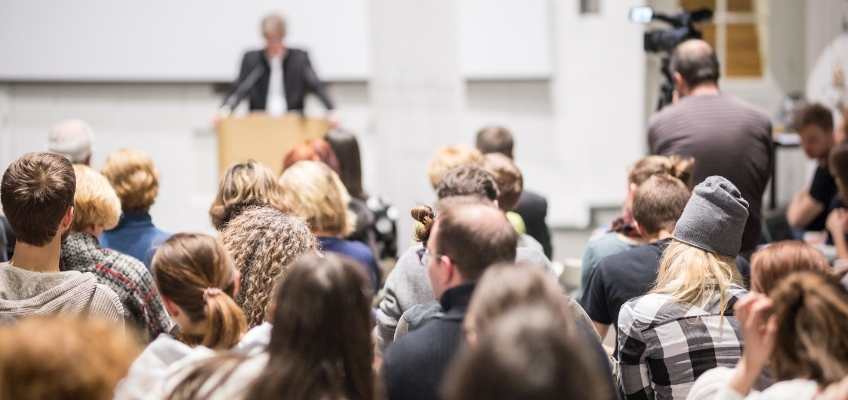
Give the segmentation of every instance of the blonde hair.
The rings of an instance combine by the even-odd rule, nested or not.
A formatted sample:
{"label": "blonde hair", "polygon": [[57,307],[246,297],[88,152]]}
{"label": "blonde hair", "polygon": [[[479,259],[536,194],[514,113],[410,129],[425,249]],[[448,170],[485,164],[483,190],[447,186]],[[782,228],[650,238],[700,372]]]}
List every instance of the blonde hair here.
{"label": "blonde hair", "polygon": [[283,189],[283,204],[295,214],[305,219],[313,232],[342,236],[346,236],[351,233],[355,225],[355,216],[348,208],[350,196],[336,173],[323,163],[315,161],[300,161],[285,170],[280,178],[280,184]]}
{"label": "blonde hair", "polygon": [[724,310],[728,300],[728,289],[733,285],[741,286],[742,279],[735,264],[735,259],[715,254],[673,239],[663,253],[660,263],[656,284],[651,293],[667,294],[679,302],[702,306],[716,295],[720,296],[720,309]]}
{"label": "blonde hair", "polygon": [[212,223],[216,230],[221,231],[228,222],[239,214],[247,207],[269,205],[280,210],[285,211],[282,200],[282,192],[276,177],[270,168],[254,160],[249,161],[231,166],[222,177],[216,197],[211,206],[209,212]]}
{"label": "blonde hair", "polygon": [[74,198],[74,217],[72,225],[72,231],[81,231],[91,227],[102,227],[107,230],[114,228],[118,223],[121,212],[121,204],[117,195],[107,179],[102,174],[87,166],[78,164],[73,166],[76,178],[76,190]]}
{"label": "blonde hair", "polygon": [[159,173],[149,155],[141,151],[130,149],[121,149],[109,155],[101,172],[110,182],[119,198],[124,211],[148,211],[154,202],[159,190]]}
{"label": "blonde hair", "polygon": [[428,164],[428,176],[432,187],[435,189],[446,173],[456,167],[469,165],[482,167],[484,159],[483,155],[479,150],[463,145],[455,145],[440,148]]}
{"label": "blonde hair", "polygon": [[116,385],[127,373],[131,364],[141,350],[138,340],[113,322],[96,319],[83,319],[64,316],[28,318],[0,328],[0,384],[0,398],[21,400],[52,399],[82,399],[103,400],[112,399]]}

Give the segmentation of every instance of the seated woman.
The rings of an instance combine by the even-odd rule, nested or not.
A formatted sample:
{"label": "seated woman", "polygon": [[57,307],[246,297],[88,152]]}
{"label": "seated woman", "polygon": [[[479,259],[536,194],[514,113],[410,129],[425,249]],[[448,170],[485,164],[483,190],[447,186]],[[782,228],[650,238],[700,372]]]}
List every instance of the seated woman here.
{"label": "seated woman", "polygon": [[98,238],[104,231],[117,225],[121,211],[120,200],[106,178],[98,172],[84,165],[75,165],[76,185],[74,200],[74,218],[70,233],[62,242],[60,269],[94,273],[97,277],[99,282],[111,288],[119,297],[123,305],[127,320],[134,329],[139,329],[148,340],[154,339],[161,333],[169,333],[174,326],[173,322],[166,312],[161,299],[155,287],[151,273],[142,262],[132,257],[111,249],[102,247]]}
{"label": "seated woman", "polygon": [[376,399],[374,372],[371,365],[373,354],[370,332],[371,323],[369,282],[351,260],[332,255],[320,256],[315,254],[302,257],[293,263],[287,277],[276,291],[270,344],[266,352],[252,357],[235,354],[226,354],[201,362],[195,369],[169,381],[167,391],[172,399],[363,399]]}
{"label": "seated woman", "polygon": [[[270,331],[270,326],[262,323],[268,320],[271,310],[274,287],[288,276],[290,264],[299,257],[318,248],[317,240],[302,219],[282,212],[275,208],[266,206],[249,208],[229,222],[221,234],[221,240],[233,259],[235,267],[240,273],[240,289],[235,299],[246,315],[249,327],[267,333],[254,338],[260,342],[267,342],[267,335]],[[255,333],[253,329],[246,335],[246,340]]]}
{"label": "seated woman", "polygon": [[239,272],[234,268],[232,260],[218,240],[210,236],[202,234],[178,233],[163,243],[152,260],[156,283],[170,315],[174,318],[180,329],[175,337],[164,334],[155,339],[134,363],[127,378],[121,385],[116,398],[126,399],[160,397],[164,394],[162,386],[168,376],[179,373],[189,360],[211,356],[214,350],[230,349],[238,343],[247,328],[244,314],[233,299],[239,288]]}
{"label": "seated woman", "polygon": [[[762,294],[751,294],[739,302],[735,307],[745,339],[745,352],[735,369],[719,368],[709,371],[701,376],[692,390],[690,399],[782,399],[805,400],[819,399],[821,390],[844,380],[848,374],[848,338],[845,334],[848,329],[848,293],[832,276],[813,272],[797,272],[787,277],[777,284],[768,297]],[[755,382],[767,366],[778,382],[762,392],[751,391]],[[716,381],[721,382],[721,389],[711,390]]]}
{"label": "seated woman", "polygon": [[219,185],[218,192],[209,211],[212,224],[217,231],[222,231],[226,224],[247,208],[254,206],[260,206],[267,205],[285,211],[282,204],[279,184],[270,168],[255,161],[251,160],[244,163],[236,164],[227,169]]}
{"label": "seated woman", "polygon": [[103,233],[100,239],[103,247],[111,248],[139,259],[149,268],[155,249],[171,235],[159,229],[153,223],[149,211],[159,192],[159,174],[148,154],[135,150],[123,149],[109,155],[102,172],[112,185],[121,201],[122,214],[117,227]]}
{"label": "seated woman", "polygon": [[380,270],[370,248],[361,242],[343,239],[352,231],[355,224],[355,217],[347,208],[350,197],[337,175],[324,163],[313,161],[300,161],[287,168],[280,178],[280,184],[283,190],[283,204],[294,214],[304,218],[314,234],[318,237],[322,250],[347,256],[362,264],[375,290],[379,289],[380,281]]}
{"label": "seated woman", "polygon": [[628,185],[621,216],[613,222],[608,231],[591,239],[587,245],[582,258],[581,269],[581,289],[588,286],[590,274],[604,257],[617,253],[644,242],[635,228],[632,212],[633,199],[637,188],[649,179],[652,175],[666,174],[678,179],[691,188],[691,179],[694,162],[692,158],[669,157],[652,155],[639,160],[630,170],[627,181]]}
{"label": "seated woman", "polygon": [[742,278],[734,259],[740,251],[743,233],[748,214],[748,205],[737,188],[725,178],[712,176],[694,188],[693,193],[674,229],[672,241],[662,255],[656,284],[649,294],[629,300],[621,309],[618,318],[618,346],[622,389],[627,399],[685,399],[692,385],[701,374],[710,368],[735,365],[742,353],[742,341],[739,324],[733,312],[733,306],[746,292],[742,285]]}

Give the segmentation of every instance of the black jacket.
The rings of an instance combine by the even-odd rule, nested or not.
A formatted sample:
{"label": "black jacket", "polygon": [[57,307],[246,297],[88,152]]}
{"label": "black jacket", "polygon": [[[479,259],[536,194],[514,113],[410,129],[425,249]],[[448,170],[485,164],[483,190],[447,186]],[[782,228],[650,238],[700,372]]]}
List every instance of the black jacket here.
{"label": "black jacket", "polygon": [[474,287],[474,283],[468,283],[446,290],[440,301],[444,313],[421,327],[401,337],[388,348],[383,364],[387,398],[391,400],[437,400],[443,376],[454,356],[464,343],[462,324]]}
{"label": "black jacket", "polygon": [[[327,93],[324,86],[313,69],[307,51],[287,47],[286,53],[282,61],[283,67],[285,95],[288,111],[302,112],[304,107],[304,101],[307,91],[316,94],[327,109],[333,109],[334,105]],[[265,110],[266,106],[268,87],[270,79],[270,68],[263,49],[247,51],[243,56],[239,75],[226,99],[234,94],[240,82],[250,75],[254,68],[263,68],[260,78],[246,94],[250,111]],[[238,99],[237,104],[243,99]]]}
{"label": "black jacket", "polygon": [[532,191],[524,190],[520,196],[514,211],[520,215],[524,221],[527,234],[535,239],[542,245],[545,255],[552,260],[552,247],[550,231],[546,221],[548,207],[546,199],[542,196]]}

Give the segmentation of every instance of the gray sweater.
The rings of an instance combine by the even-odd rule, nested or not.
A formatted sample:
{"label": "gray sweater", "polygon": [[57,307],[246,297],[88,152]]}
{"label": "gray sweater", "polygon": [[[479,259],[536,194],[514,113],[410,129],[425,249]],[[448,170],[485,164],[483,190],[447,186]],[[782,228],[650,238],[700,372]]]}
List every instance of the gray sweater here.
{"label": "gray sweater", "polygon": [[[433,302],[435,298],[427,274],[426,266],[421,265],[417,255],[417,250],[423,247],[420,243],[408,248],[398,260],[394,268],[387,277],[384,287],[384,295],[380,302],[376,313],[377,325],[377,341],[379,350],[384,350],[392,343],[399,320],[406,311],[415,305]],[[517,248],[516,262],[542,266],[551,271],[550,261],[540,249],[538,242],[528,240],[522,235]]]}
{"label": "gray sweater", "polygon": [[97,278],[92,274],[73,271],[45,273],[26,270],[12,266],[8,262],[0,263],[0,320],[11,320],[34,315],[49,315],[58,313],[85,314],[93,315],[123,323],[124,310],[118,297],[110,288],[97,283]]}

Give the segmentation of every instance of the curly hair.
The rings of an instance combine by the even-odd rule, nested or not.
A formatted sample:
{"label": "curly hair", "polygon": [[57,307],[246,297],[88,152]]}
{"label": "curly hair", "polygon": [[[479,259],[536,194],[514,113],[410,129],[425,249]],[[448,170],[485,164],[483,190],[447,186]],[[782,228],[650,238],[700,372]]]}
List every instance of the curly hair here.
{"label": "curly hair", "polygon": [[130,149],[121,149],[109,155],[101,172],[109,181],[120,199],[123,211],[148,211],[153,204],[158,194],[159,188],[159,173],[149,155],[141,151]]}
{"label": "curly hair", "polygon": [[235,300],[244,312],[250,327],[258,326],[267,318],[274,286],[285,279],[290,264],[302,254],[317,250],[318,246],[317,240],[303,220],[297,217],[288,215],[272,207],[253,207],[245,210],[228,224],[221,234],[223,242],[233,259],[236,267],[241,272],[240,289]]}
{"label": "curly hair", "polygon": [[76,190],[74,198],[74,217],[71,230],[79,232],[91,227],[102,227],[107,230],[113,228],[118,224],[121,213],[121,205],[120,200],[109,182],[102,174],[91,168],[82,164],[78,164],[73,166],[76,178]]}
{"label": "curly hair", "polygon": [[254,160],[249,161],[231,166],[222,177],[216,197],[209,211],[211,221],[216,230],[221,231],[227,223],[247,208],[255,206],[269,205],[282,211],[286,211],[283,205],[281,189],[274,174],[270,168]]}

